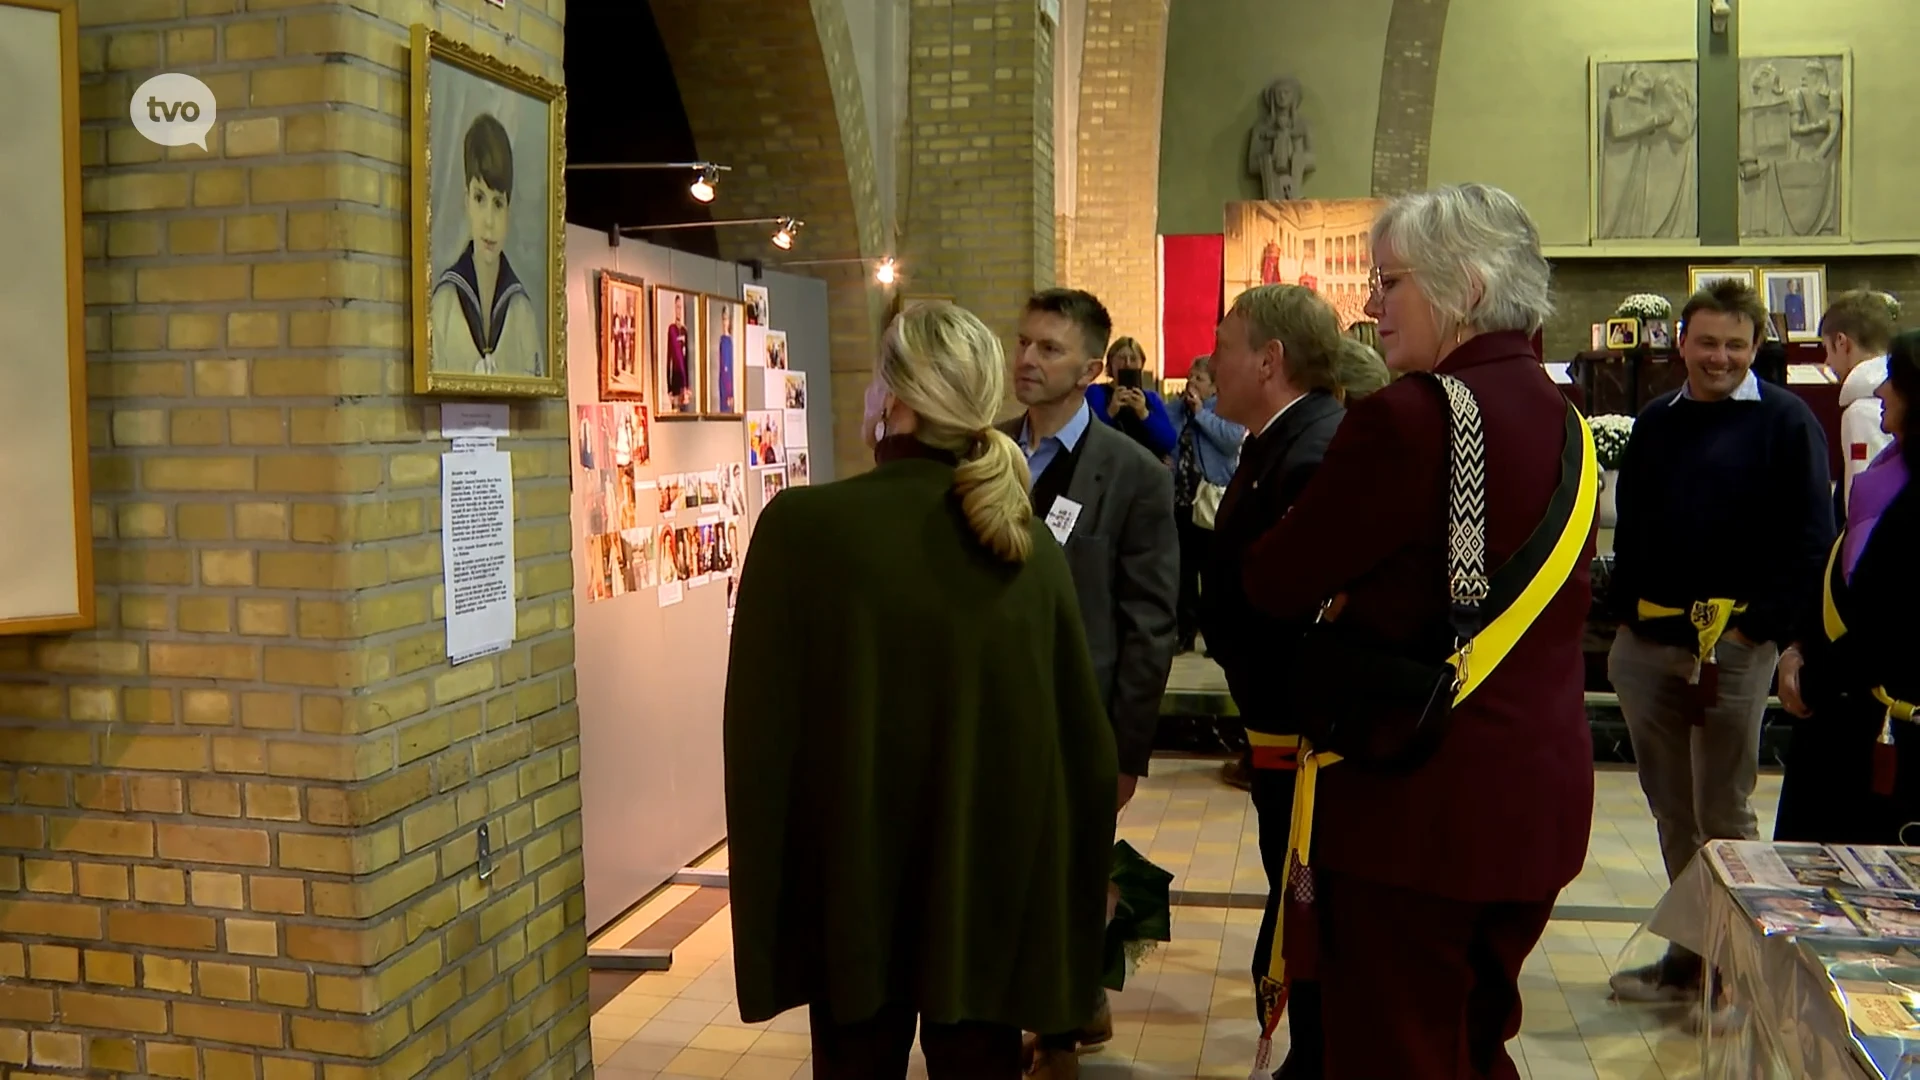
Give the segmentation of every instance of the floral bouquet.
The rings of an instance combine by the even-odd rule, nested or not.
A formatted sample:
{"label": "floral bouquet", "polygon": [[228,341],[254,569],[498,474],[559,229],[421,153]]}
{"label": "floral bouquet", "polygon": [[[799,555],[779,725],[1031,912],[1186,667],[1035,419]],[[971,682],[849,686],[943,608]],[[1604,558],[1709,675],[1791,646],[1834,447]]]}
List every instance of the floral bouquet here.
{"label": "floral bouquet", "polygon": [[1598,466],[1603,470],[1618,470],[1635,423],[1633,417],[1616,414],[1596,416],[1590,422],[1595,443]]}
{"label": "floral bouquet", "polygon": [[1173,875],[1144,858],[1128,842],[1120,841],[1115,845],[1109,895],[1109,920],[1105,945],[1103,987],[1113,991],[1124,990],[1126,979],[1152,951],[1158,943],[1170,941],[1170,887]]}
{"label": "floral bouquet", "polygon": [[1643,321],[1667,319],[1672,316],[1672,306],[1666,298],[1657,294],[1640,293],[1627,296],[1617,307],[1614,318],[1629,318]]}

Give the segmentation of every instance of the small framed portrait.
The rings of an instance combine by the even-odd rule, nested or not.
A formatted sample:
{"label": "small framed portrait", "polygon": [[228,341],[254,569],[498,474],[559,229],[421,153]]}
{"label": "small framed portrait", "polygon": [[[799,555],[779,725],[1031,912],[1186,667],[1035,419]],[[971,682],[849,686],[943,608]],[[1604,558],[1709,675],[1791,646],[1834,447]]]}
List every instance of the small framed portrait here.
{"label": "small framed portrait", "polygon": [[701,338],[699,333],[700,297],[694,293],[658,286],[654,290],[654,417],[659,420],[694,419],[700,415],[701,355]]}
{"label": "small framed portrait", "polygon": [[768,329],[764,334],[765,354],[765,368],[784,370],[789,368],[788,344],[786,332]]}
{"label": "small framed portrait", "polygon": [[705,338],[704,383],[702,400],[704,416],[719,419],[739,419],[744,412],[744,304],[726,297],[708,296],[705,300]]}
{"label": "small framed portrait", "polygon": [[1609,350],[1630,350],[1638,347],[1640,343],[1640,325],[1638,320],[1628,318],[1608,319],[1606,326],[1606,345]]}
{"label": "small framed portrait", "polygon": [[1671,350],[1674,346],[1673,323],[1668,319],[1651,319],[1644,322],[1642,328],[1642,344],[1651,349],[1660,350]]}
{"label": "small framed portrait", "polygon": [[789,453],[788,470],[788,483],[789,487],[807,486],[810,482],[809,452],[804,450],[794,450]]}
{"label": "small framed portrait", "polygon": [[1818,325],[1826,306],[1826,268],[1822,266],[1785,266],[1763,268],[1761,272],[1762,289],[1769,312],[1783,316],[1785,340],[1795,342],[1819,341]]}
{"label": "small framed portrait", "polygon": [[762,508],[782,491],[788,487],[786,470],[782,469],[771,469],[761,473],[762,487]]}
{"label": "small framed portrait", "polygon": [[770,325],[770,293],[766,286],[750,284],[742,284],[742,293],[745,321],[743,325],[747,326],[766,327]]}
{"label": "small framed portrait", "polygon": [[564,396],[565,321],[563,187],[564,89],[417,25],[412,28],[411,188],[414,354],[414,392],[473,396]]}
{"label": "small framed portrait", "polygon": [[1689,266],[1688,271],[1688,292],[1690,296],[1720,281],[1731,279],[1738,280],[1752,288],[1758,288],[1757,273],[1756,268],[1751,266]]}
{"label": "small framed portrait", "polygon": [[599,271],[599,315],[598,342],[601,398],[605,400],[645,402],[649,369],[642,355],[649,340],[646,321],[645,286],[643,280],[607,271]]}

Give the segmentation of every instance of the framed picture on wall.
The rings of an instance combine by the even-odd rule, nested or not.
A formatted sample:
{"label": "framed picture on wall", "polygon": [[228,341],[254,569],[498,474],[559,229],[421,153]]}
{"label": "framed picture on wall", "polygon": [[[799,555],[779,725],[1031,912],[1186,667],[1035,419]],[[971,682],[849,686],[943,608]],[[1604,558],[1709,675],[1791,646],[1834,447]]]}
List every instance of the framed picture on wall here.
{"label": "framed picture on wall", "polygon": [[659,420],[694,419],[700,415],[701,355],[701,338],[699,333],[700,295],[657,285],[654,290],[654,345],[652,361],[655,396],[654,417]]}
{"label": "framed picture on wall", "polygon": [[1819,341],[1818,324],[1826,306],[1826,267],[1821,266],[1798,266],[1766,267],[1761,270],[1762,290],[1769,312],[1782,316],[1786,340],[1796,342]]}
{"label": "framed picture on wall", "polygon": [[74,0],[0,0],[0,72],[4,72],[6,108],[0,111],[0,147],[5,147],[7,166],[0,169],[0,235],[6,238],[6,257],[0,260],[0,337],[7,345],[0,409],[0,495],[7,507],[0,519],[0,634],[42,634],[82,630],[95,624],[95,592],[87,437],[82,225],[78,11]]}
{"label": "framed picture on wall", "polygon": [[565,396],[564,333],[565,321],[563,187],[564,92],[561,87],[416,25],[412,28],[411,197],[415,392],[473,396]]}
{"label": "framed picture on wall", "polygon": [[705,350],[702,405],[704,416],[717,419],[739,419],[743,413],[745,402],[744,379],[744,304],[723,296],[706,296],[705,301]]}
{"label": "framed picture on wall", "polygon": [[645,402],[650,369],[645,360],[645,352],[650,341],[647,331],[645,285],[643,280],[604,270],[599,272],[598,350],[601,399]]}
{"label": "framed picture on wall", "polygon": [[786,370],[789,366],[788,341],[786,332],[768,329],[764,335],[764,348],[765,367],[774,370]]}
{"label": "framed picture on wall", "polygon": [[1723,280],[1734,279],[1754,288],[1759,288],[1757,267],[1749,266],[1697,266],[1688,267],[1688,292],[1689,296]]}
{"label": "framed picture on wall", "polygon": [[770,311],[770,292],[765,286],[743,283],[742,290],[745,312],[745,326],[765,327],[769,325]]}
{"label": "framed picture on wall", "polygon": [[1628,318],[1608,319],[1606,326],[1606,347],[1611,350],[1630,350],[1639,346],[1640,342],[1639,338],[1640,324],[1637,319]]}

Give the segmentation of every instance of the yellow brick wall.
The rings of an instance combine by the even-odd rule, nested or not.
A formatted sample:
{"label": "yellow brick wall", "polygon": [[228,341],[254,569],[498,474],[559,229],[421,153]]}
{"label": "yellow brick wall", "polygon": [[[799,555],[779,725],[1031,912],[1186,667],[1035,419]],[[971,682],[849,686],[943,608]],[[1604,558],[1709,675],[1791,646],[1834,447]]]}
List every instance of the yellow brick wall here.
{"label": "yellow brick wall", "polygon": [[1077,172],[1073,216],[1060,223],[1072,233],[1060,246],[1063,283],[1091,291],[1102,298],[1115,320],[1114,337],[1133,336],[1146,347],[1150,368],[1164,371],[1158,336],[1157,232],[1159,161],[1168,0],[1087,0],[1075,165]]}
{"label": "yellow brick wall", "polygon": [[950,295],[998,331],[1010,349],[1021,308],[1032,291],[1055,284],[1055,255],[1052,139],[1053,123],[1052,26],[1034,3],[1015,0],[917,0],[912,7],[909,40],[909,153],[899,182],[904,201],[901,247],[915,274],[913,291]]}
{"label": "yellow brick wall", "polygon": [[[589,1072],[564,406],[549,402],[513,408],[519,639],[510,652],[454,669],[445,664],[435,409],[407,393],[407,31],[413,21],[560,81],[564,0],[513,0],[504,12],[478,0],[80,0],[88,371],[100,627],[76,636],[0,640],[0,1073],[274,1080],[576,1076]],[[130,91],[157,71],[193,72],[214,88],[221,113],[207,151],[147,144],[126,123]],[[497,869],[486,883],[476,877],[476,828],[490,825]]]}

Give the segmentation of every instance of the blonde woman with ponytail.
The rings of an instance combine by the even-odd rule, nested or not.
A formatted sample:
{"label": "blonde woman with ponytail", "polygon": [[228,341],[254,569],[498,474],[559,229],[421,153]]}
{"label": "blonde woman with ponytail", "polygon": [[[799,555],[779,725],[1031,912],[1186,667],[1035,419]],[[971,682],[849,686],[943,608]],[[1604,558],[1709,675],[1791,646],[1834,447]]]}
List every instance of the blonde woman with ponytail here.
{"label": "blonde woman with ponytail", "polygon": [[1097,997],[1117,780],[1115,743],[1096,683],[1065,555],[1031,511],[1025,454],[993,425],[1007,390],[1002,345],[972,313],[948,304],[929,304],[901,314],[886,333],[868,393],[864,435],[877,467],[848,481],[786,490],[761,510],[745,563],[732,642],[724,730],[736,979],[742,1019],[755,1024],[802,1005],[811,1009],[815,1078],[904,1077],[916,1024],[933,1079],[1010,1080],[1021,1075],[1021,1031],[1073,1030],[1087,1021]]}

